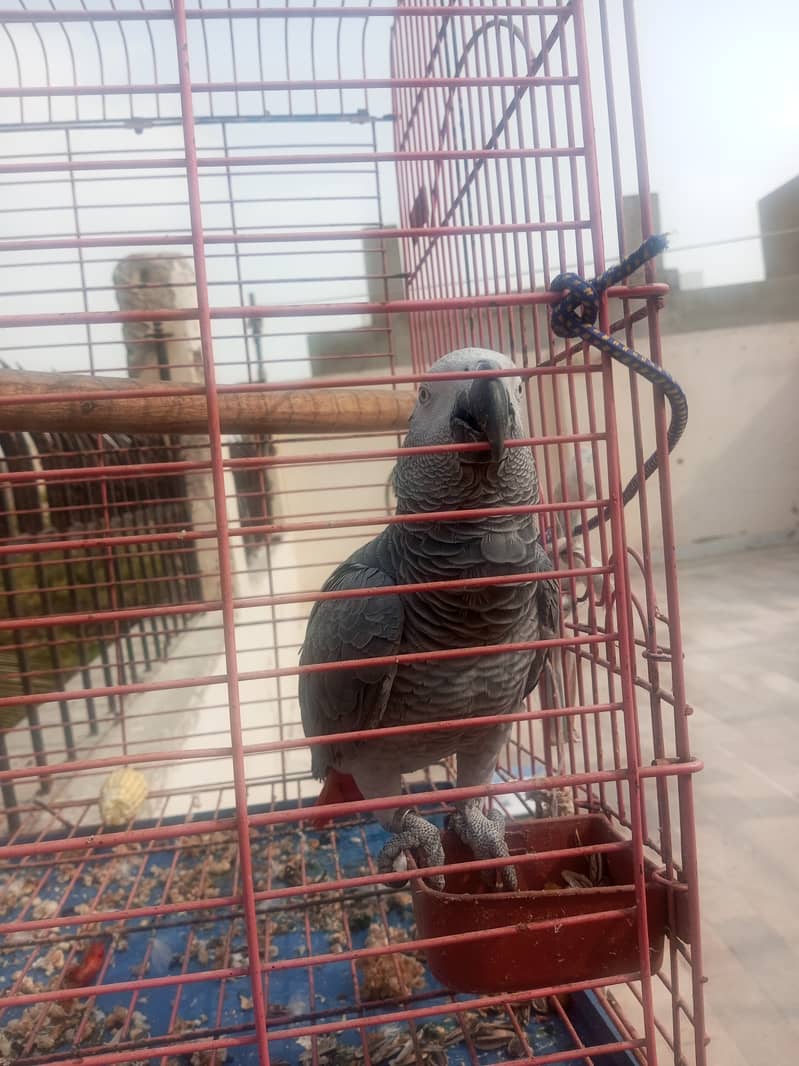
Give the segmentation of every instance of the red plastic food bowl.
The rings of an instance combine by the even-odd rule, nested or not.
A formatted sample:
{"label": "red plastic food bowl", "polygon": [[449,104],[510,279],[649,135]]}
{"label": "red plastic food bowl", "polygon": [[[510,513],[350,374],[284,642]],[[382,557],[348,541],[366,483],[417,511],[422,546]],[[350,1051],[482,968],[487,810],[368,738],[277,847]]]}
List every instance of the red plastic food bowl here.
{"label": "red plastic food bowl", "polygon": [[[478,871],[453,872],[447,875],[444,892],[436,892],[417,878],[411,883],[419,937],[428,938],[467,933],[505,926],[517,926],[511,931],[489,939],[454,941],[427,951],[429,969],[440,982],[454,991],[480,993],[511,992],[640,972],[636,914],[606,916],[574,924],[558,924],[558,919],[635,907],[631,850],[603,854],[603,886],[567,888],[561,874],[565,869],[589,875],[588,856],[552,858],[518,865],[519,891],[512,893],[487,890]],[[523,820],[512,823],[505,832],[511,856],[624,841],[602,814],[590,814],[571,817]],[[645,867],[649,946],[652,971],[658,970],[662,962],[666,919],[666,885],[652,878],[656,867],[647,861]],[[474,858],[453,832],[444,831],[442,841],[447,862],[466,862]],[[528,923],[548,921],[552,924],[532,929]]]}

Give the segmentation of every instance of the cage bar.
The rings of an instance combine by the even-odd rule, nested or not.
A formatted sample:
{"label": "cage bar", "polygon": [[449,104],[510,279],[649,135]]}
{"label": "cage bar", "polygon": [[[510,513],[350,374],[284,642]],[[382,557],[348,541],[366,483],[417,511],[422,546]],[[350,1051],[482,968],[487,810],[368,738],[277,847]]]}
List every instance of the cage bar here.
{"label": "cage bar", "polygon": [[[0,220],[0,788],[3,800],[0,851],[0,1058],[33,1066],[59,1062],[195,1064],[574,1063],[706,1065],[692,777],[702,769],[689,744],[664,404],[595,350],[552,334],[553,277],[568,270],[589,278],[633,250],[624,224],[628,196],[638,195],[641,234],[652,232],[643,101],[632,0],[538,4],[236,4],[51,0],[48,8],[11,0],[0,27]],[[463,510],[396,514],[391,475],[416,390],[437,357],[465,345],[501,350],[516,361],[530,432],[511,446],[533,449],[541,485],[540,504],[471,510],[469,517],[533,514],[552,559],[550,570],[401,584],[398,596],[477,591],[556,578],[562,610],[555,637],[300,666],[305,626],[313,604],[377,594],[319,590],[332,569],[387,524],[462,521]],[[506,721],[511,728],[490,785],[458,788],[451,757],[406,780],[402,802],[442,825],[455,800],[483,796],[516,827],[565,816],[602,814],[611,836],[499,859],[447,859],[439,869],[451,883],[513,862],[521,870],[623,868],[622,883],[581,891],[625,891],[588,912],[422,936],[417,924],[419,870],[381,874],[375,862],[385,837],[373,812],[397,806],[395,796],[332,804],[327,828],[314,827],[316,788],[296,698],[300,675],[391,662],[450,661],[546,648],[563,684],[543,683],[517,712],[500,717],[340,731],[340,739],[410,738]],[[633,931],[631,966],[575,979],[556,969],[551,980],[484,993],[450,988],[433,974],[435,953],[470,945],[480,959],[506,936],[595,935],[614,921]],[[657,316],[668,291],[654,263],[605,294],[601,328],[666,365]],[[148,799],[123,825],[103,825],[98,802],[109,773],[126,765],[145,776]],[[656,447],[660,470],[624,511],[620,487]],[[328,415],[344,391],[358,399],[349,423]],[[481,443],[417,447],[417,455],[486,450]],[[305,421],[273,420],[294,399],[310,412]],[[136,402],[149,417],[124,421],[122,404]],[[167,403],[192,419],[161,421]],[[661,927],[663,953],[649,947]]]}

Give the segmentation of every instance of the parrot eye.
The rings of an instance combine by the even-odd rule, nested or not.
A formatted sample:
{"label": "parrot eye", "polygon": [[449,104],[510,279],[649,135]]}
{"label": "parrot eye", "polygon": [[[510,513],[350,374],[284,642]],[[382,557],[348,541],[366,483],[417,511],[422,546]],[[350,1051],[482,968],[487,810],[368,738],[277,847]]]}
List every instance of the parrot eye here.
{"label": "parrot eye", "polygon": [[432,395],[430,390],[427,386],[423,385],[419,388],[418,395],[418,400],[420,404],[427,404],[430,400]]}
{"label": "parrot eye", "polygon": [[524,387],[523,382],[519,381],[516,388],[517,396],[521,397],[523,395]]}

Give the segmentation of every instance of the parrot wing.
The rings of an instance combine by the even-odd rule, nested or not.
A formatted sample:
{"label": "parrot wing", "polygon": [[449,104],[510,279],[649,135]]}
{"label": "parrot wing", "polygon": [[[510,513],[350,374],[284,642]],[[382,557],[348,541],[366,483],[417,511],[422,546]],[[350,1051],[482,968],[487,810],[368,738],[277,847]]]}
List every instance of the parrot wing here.
{"label": "parrot wing", "polygon": [[[558,636],[560,608],[558,583],[554,580],[537,581],[536,598],[542,640]],[[534,652],[524,694],[526,696],[536,688],[549,653],[549,649],[541,649]],[[535,570],[539,572],[552,570],[553,566],[549,556],[539,540],[535,546]]]}
{"label": "parrot wing", "polygon": [[[403,609],[400,595],[388,593],[383,595],[352,599],[334,599],[318,601],[311,612],[300,657],[300,665],[328,663],[395,655],[399,650],[403,628]],[[312,672],[300,674],[298,694],[305,736],[317,736],[350,730],[374,728],[379,724],[387,703],[396,672],[396,664],[364,665],[351,669]],[[373,588],[393,588],[394,580],[378,568],[350,561],[337,569],[324,585],[323,591],[350,590]],[[325,767],[316,765],[320,748],[314,747],[314,774],[324,776]]]}

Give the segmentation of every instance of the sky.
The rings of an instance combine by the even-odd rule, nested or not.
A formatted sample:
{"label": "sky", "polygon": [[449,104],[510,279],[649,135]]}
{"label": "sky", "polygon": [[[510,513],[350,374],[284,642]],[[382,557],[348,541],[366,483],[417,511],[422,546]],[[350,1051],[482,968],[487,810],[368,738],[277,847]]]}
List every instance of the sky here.
{"label": "sky", "polygon": [[[763,279],[759,240],[729,240],[758,234],[757,199],[799,173],[799,4],[794,0],[771,0],[760,10],[744,0],[638,0],[636,7],[652,190],[658,192],[662,228],[671,233],[666,265],[681,270],[688,285],[722,285]],[[232,190],[238,225],[313,226],[337,209],[334,200],[311,202],[310,197],[351,195],[345,210],[349,224],[367,224],[376,217],[369,179],[321,174],[316,185],[303,178],[302,195],[291,201],[300,179],[239,174],[229,188],[223,175],[203,178],[206,227],[230,230],[232,216],[226,202]],[[122,221],[113,201],[123,183],[81,183],[83,229],[118,232],[120,227],[160,233],[188,228],[184,179],[172,171],[150,184],[128,177],[124,198],[131,204]],[[245,267],[261,283],[256,296],[263,304],[365,299],[363,281],[345,279],[364,270],[356,246],[341,255],[312,263],[295,256],[251,257]],[[45,290],[50,310],[80,310],[80,277],[57,253],[23,269],[18,258],[0,258],[0,314],[40,309]],[[68,181],[51,184],[16,184],[0,197],[0,237],[70,233],[74,229]],[[311,76],[313,62],[319,78],[340,74],[327,20],[321,20],[314,58],[300,23],[293,21],[290,72],[285,66],[283,35],[264,34],[264,64],[272,78]],[[256,42],[246,25],[239,25],[236,38],[237,70],[232,68],[230,43],[217,27],[207,42],[199,41],[197,23],[191,24],[194,79],[219,80],[255,76]],[[75,23],[70,36],[83,82],[126,80],[118,30],[99,23],[95,33]],[[66,348],[56,357],[53,346],[68,337],[81,352],[86,331],[45,328],[0,331],[0,355],[20,349],[35,331],[40,344],[20,360],[32,369],[71,368]],[[16,37],[26,83],[71,82],[70,59],[54,26],[45,70],[41,46],[31,32]],[[156,37],[157,70],[147,68],[150,47],[143,24],[129,24],[134,81],[177,80],[173,41]],[[103,132],[102,153],[146,147],[180,155],[180,129]],[[273,377],[296,377],[308,369],[303,365],[305,324],[291,320],[266,324],[287,361],[273,368]],[[266,127],[264,143],[303,147],[310,137],[321,145],[343,139],[342,126],[317,124]],[[607,137],[599,51],[598,0],[585,0],[598,141]],[[388,19],[372,19],[365,58],[367,75],[384,76],[388,69]],[[344,20],[336,42],[345,70],[360,70],[362,45],[360,20]],[[108,261],[87,267],[91,309],[115,308]],[[609,0],[616,83],[624,91],[625,53],[621,0]],[[216,303],[238,304],[231,263],[220,259],[212,265]],[[383,219],[398,222],[396,181],[391,166],[381,170]],[[631,130],[621,122],[624,192],[635,192],[636,179]],[[64,134],[44,129],[24,135],[28,151],[62,151]],[[0,158],[20,151],[20,136],[1,129],[13,117],[7,103],[0,99]],[[15,59],[0,31],[0,83],[15,83]],[[217,359],[240,360],[241,340],[218,341]],[[199,129],[200,146],[221,154],[218,129]],[[261,203],[267,181],[280,214],[265,221]],[[112,340],[118,354],[119,326],[92,328],[94,340]],[[90,130],[75,135],[72,146],[90,150],[99,136]],[[244,146],[253,140],[253,126],[232,131],[232,143]],[[367,127],[348,126],[351,145],[366,144]],[[371,111],[391,109],[388,92],[370,97]],[[287,282],[288,275],[324,273],[322,283]],[[27,104],[27,120],[47,120],[43,103]],[[95,70],[96,39],[103,44],[106,70]],[[379,126],[380,147],[392,147],[390,126]],[[56,101],[53,116],[67,114],[70,101]],[[609,157],[599,159],[608,195]],[[222,379],[240,380],[240,366],[232,365]],[[0,0],[0,9],[19,7],[19,0]],[[87,0],[88,7],[108,7],[108,0]],[[339,108],[341,100],[329,98],[330,111]],[[96,102],[82,103],[84,117]],[[72,0],[56,0],[56,6],[71,6]],[[344,106],[357,107],[355,95]]]}
{"label": "sky", "polygon": [[[652,183],[659,194],[662,224],[671,234],[674,248],[758,234],[757,199],[799,174],[799,5],[793,0],[770,0],[762,6],[743,0],[639,0],[636,4]],[[759,241],[668,255],[666,265],[685,271],[701,271],[706,286],[761,279],[763,275]]]}

